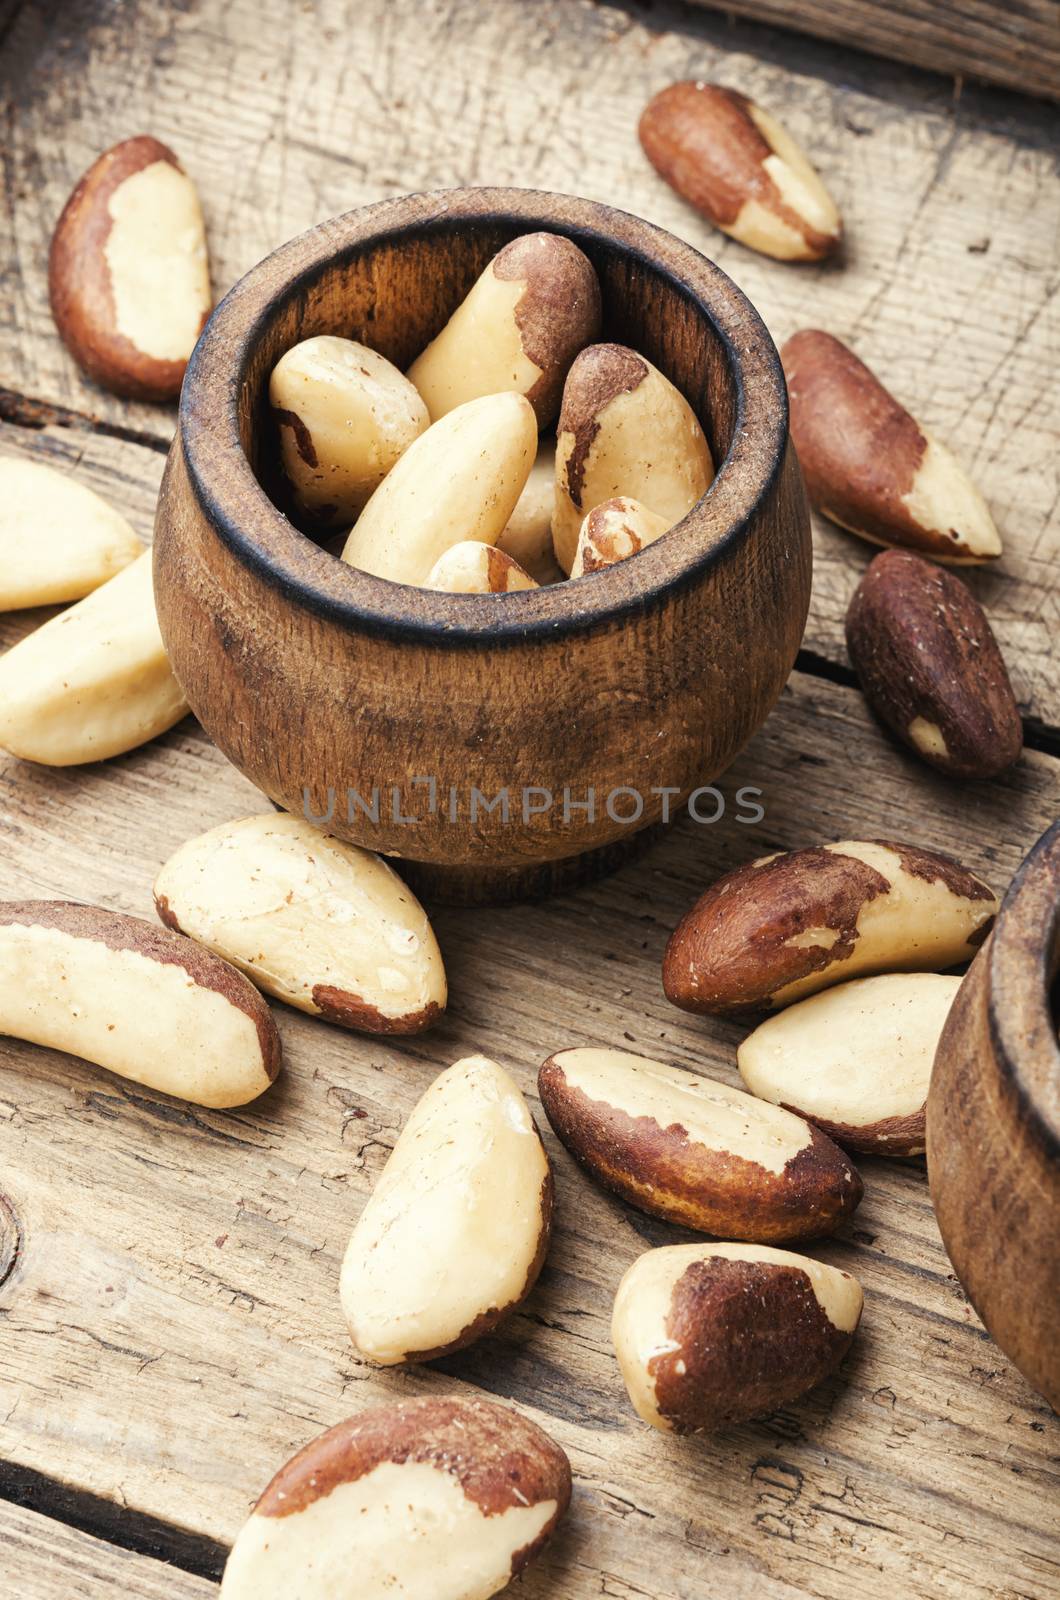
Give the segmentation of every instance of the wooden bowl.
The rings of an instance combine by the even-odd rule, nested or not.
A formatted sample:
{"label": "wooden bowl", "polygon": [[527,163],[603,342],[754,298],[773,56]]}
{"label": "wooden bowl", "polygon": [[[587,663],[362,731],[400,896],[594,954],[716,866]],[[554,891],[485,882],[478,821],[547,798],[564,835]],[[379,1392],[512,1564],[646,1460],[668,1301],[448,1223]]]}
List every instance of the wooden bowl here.
{"label": "wooden bowl", "polygon": [[[611,862],[637,831],[662,816],[668,788],[670,808],[723,771],[769,713],[794,663],[807,613],[811,568],[808,508],[788,432],[786,393],[777,351],[757,314],[732,281],[690,246],[633,217],[591,202],[525,190],[469,189],[389,200],[325,223],[276,251],[239,282],[213,314],[189,365],[157,515],[155,585],[162,636],[192,708],[222,751],[277,804],[321,816],[335,795],[330,833],[426,866],[428,887],[463,901],[539,892]],[[281,354],[301,339],[329,331],[365,341],[404,368],[439,329],[495,252],[514,237],[540,228],[568,234],[589,255],[601,279],[605,338],[633,345],[659,366],[691,401],[720,466],[710,490],[676,528],[639,555],[605,572],[531,592],[492,596],[442,594],[391,583],[345,566],[285,518],[261,485],[274,482],[276,441],[267,405],[268,374]],[[490,799],[507,790],[510,806],[470,816],[472,784]]]}
{"label": "wooden bowl", "polygon": [[1060,1046],[1057,1035],[1057,1000],[1060,971],[1060,826],[1058,822],[1037,843],[1012,881],[993,931],[962,983],[938,1046],[927,1107],[927,1154],[931,1192],[944,1243],[966,1293],[998,1345],[1054,1408],[1060,1409],[1060,1111]]}

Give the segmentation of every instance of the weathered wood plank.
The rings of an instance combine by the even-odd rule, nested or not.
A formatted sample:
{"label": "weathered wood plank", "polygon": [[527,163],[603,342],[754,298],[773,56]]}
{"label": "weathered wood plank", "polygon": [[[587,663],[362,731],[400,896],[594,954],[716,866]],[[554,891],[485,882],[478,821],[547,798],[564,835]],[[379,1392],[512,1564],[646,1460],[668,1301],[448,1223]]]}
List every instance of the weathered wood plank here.
{"label": "weathered wood plank", "polygon": [[787,0],[691,0],[697,4],[787,28],[958,77],[966,75],[1055,100],[1060,98],[1060,32],[1054,0],[1013,0],[1003,5],[991,0],[906,0],[902,7],[882,7],[873,0],[804,0],[796,7]]}
{"label": "weathered wood plank", "polygon": [[[289,0],[203,0],[193,10],[142,0],[117,14],[91,0],[66,5],[58,20],[37,0],[28,0],[14,21],[5,54],[14,110],[6,148],[0,370],[9,387],[168,438],[172,414],[106,397],[79,376],[55,337],[47,307],[45,263],[50,230],[72,183],[101,148],[145,128],[176,145],[203,191],[219,292],[277,244],[320,219],[387,194],[464,183],[509,183],[579,192],[635,210],[683,235],[722,263],[757,304],[779,341],[800,326],[822,324],[851,341],[902,399],[965,459],[991,501],[1008,548],[998,570],[971,579],[993,618],[1025,713],[1060,726],[1056,417],[1050,399],[1060,347],[1055,256],[1060,190],[1047,111],[966,98],[959,104],[883,65],[866,77],[858,62],[830,55],[817,78],[812,47],[658,3],[646,17],[578,0],[496,0],[486,8],[464,0],[326,0],[311,9]],[[739,85],[777,111],[822,167],[846,215],[849,243],[842,263],[794,270],[759,258],[708,228],[653,175],[636,144],[636,119],[649,94],[668,80],[693,73]],[[817,529],[817,575],[807,645],[843,662],[842,617],[870,548],[823,523]]]}
{"label": "weathered wood plank", "polygon": [[[945,1595],[966,1600],[1060,1593],[1057,1545],[1043,1512],[1055,1481],[1055,1421],[984,1335],[948,1269],[917,1164],[866,1163],[867,1199],[849,1227],[818,1254],[859,1272],[869,1293],[864,1331],[844,1374],[783,1414],[704,1442],[656,1437],[629,1413],[607,1339],[610,1300],[620,1272],[647,1244],[677,1237],[593,1189],[550,1137],[559,1183],[559,1230],[540,1288],[499,1336],[431,1371],[375,1374],[354,1360],[339,1315],[336,1272],[349,1229],[411,1106],[438,1067],[477,1047],[509,1064],[529,1092],[537,1064],[554,1047],[593,1040],[655,1053],[733,1080],[734,1025],[695,1022],[662,999],[657,968],[667,930],[700,885],[724,867],[781,844],[882,831],[953,849],[1001,883],[1054,810],[1060,763],[1032,754],[1002,783],[958,792],[886,747],[851,692],[796,677],[774,716],[723,784],[761,787],[766,821],[674,829],[643,862],[587,892],[542,906],[438,916],[454,999],[439,1032],[405,1044],[358,1039],[277,1007],[288,1059],[284,1079],[262,1102],[230,1114],[190,1109],[49,1052],[7,1041],[0,1048],[0,1172],[21,1230],[22,1250],[0,1293],[0,1455],[186,1529],[227,1541],[278,1461],[320,1428],[377,1399],[474,1382],[525,1407],[569,1448],[579,1481],[574,1517],[523,1593],[580,1600],[603,1593],[690,1600],[706,1581],[729,1597]],[[190,721],[150,748],[82,773],[0,768],[0,894],[74,895],[147,915],[156,865],[189,834],[259,803]]]}
{"label": "weathered wood plank", "polygon": [[0,1502],[0,1541],[4,1590],[9,1596],[35,1600],[110,1600],[119,1595],[125,1600],[205,1600],[216,1593],[214,1584],[159,1561],[119,1548],[46,1517],[7,1502]]}

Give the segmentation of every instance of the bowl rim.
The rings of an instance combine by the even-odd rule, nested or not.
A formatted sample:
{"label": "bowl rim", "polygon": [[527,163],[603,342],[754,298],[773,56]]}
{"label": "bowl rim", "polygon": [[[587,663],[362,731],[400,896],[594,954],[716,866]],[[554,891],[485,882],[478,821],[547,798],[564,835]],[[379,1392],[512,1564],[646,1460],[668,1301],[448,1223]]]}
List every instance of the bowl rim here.
{"label": "bowl rim", "polygon": [[995,1061],[1015,1092],[1027,1122],[1036,1132],[1051,1161],[1060,1162],[1060,1049],[1052,997],[1060,972],[1060,820],[1043,833],[1017,871],[1003,899],[986,955],[989,962],[988,1023]]}
{"label": "bowl rim", "polygon": [[[248,271],[221,300],[206,324],[189,361],[180,399],[177,436],[192,493],[220,540],[241,563],[309,612],[358,631],[447,647],[558,638],[615,624],[664,601],[728,558],[753,531],[758,509],[771,493],[784,461],[788,437],[788,395],[778,351],[758,312],[734,282],[701,252],[658,226],[602,203],[542,190],[476,186],[387,198],[325,221],[281,246]],[[704,496],[660,541],[605,571],[527,591],[493,595],[451,594],[400,584],[359,571],[312,541],[275,506],[255,475],[241,444],[239,417],[252,351],[279,298],[308,292],[335,259],[352,258],[386,239],[427,236],[477,224],[529,231],[546,230],[632,255],[694,306],[713,326],[734,378],[736,414],[732,440]]]}

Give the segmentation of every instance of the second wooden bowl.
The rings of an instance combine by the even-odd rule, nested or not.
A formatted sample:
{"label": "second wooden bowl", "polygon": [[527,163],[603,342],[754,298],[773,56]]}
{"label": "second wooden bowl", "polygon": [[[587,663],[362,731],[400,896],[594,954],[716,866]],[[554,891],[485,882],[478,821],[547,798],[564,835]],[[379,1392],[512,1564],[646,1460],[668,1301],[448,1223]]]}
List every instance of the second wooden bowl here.
{"label": "second wooden bowl", "polygon": [[1059,822],[1036,844],[1010,885],[991,936],[976,957],[959,990],[938,1047],[927,1109],[927,1154],[931,1192],[943,1240],[964,1290],[999,1346],[1054,1408],[1060,1409],[1060,1047],[1057,1034],[1060,973],[1060,826]]}
{"label": "second wooden bowl", "polygon": [[[808,509],[788,433],[786,393],[777,353],[756,312],[727,276],[688,245],[630,216],[584,200],[524,190],[472,189],[394,199],[336,219],[289,243],[250,272],[217,308],[190,362],[157,515],[155,577],[159,618],[172,663],[194,711],[220,748],[271,799],[293,812],[311,811],[341,838],[422,864],[435,891],[464,901],[535,892],[582,875],[723,771],[769,713],[792,667],[806,621],[811,567]],[[605,338],[635,346],[688,396],[720,467],[706,496],[675,529],[635,558],[576,582],[498,597],[443,594],[396,585],[351,569],[294,527],[261,486],[273,480],[276,443],[266,401],[270,369],[293,343],[325,331],[360,339],[404,367],[439,330],[493,254],[517,235],[544,228],[571,236],[592,260],[602,284]]]}

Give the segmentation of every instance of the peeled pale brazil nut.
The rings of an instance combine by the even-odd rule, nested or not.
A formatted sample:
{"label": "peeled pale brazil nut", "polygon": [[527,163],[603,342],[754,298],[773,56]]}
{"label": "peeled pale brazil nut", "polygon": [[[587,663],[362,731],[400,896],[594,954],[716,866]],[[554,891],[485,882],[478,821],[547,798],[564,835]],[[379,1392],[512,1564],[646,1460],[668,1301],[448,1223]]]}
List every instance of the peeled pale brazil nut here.
{"label": "peeled pale brazil nut", "polygon": [[423,586],[439,557],[454,544],[468,539],[494,545],[508,522],[526,482],[537,451],[537,423],[527,398],[515,393],[497,393],[461,405],[434,424],[410,445],[367,503],[350,534],[341,559],[369,573],[401,583]]}
{"label": "peeled pale brazil nut", "polygon": [[511,557],[540,585],[559,581],[564,576],[556,563],[552,544],[551,525],[555,496],[555,443],[542,439],[539,444],[537,456],[523,490],[509,519],[497,541],[496,548]]}
{"label": "peeled pale brazil nut", "polygon": [[902,741],[931,766],[958,778],[991,778],[1017,761],[1023,744],[1022,724],[1003,657],[985,613],[960,578],[907,551],[889,550],[875,557],[853,595],[846,617],[847,646],[862,689],[876,713]]}
{"label": "peeled pale brazil nut", "polygon": [[205,232],[197,191],[171,150],[152,137],[141,136],[123,141],[99,157],[71,194],[55,228],[49,259],[49,292],[56,327],[74,358],[90,377],[117,394],[147,400],[168,401],[178,397],[186,363],[212,306]]}
{"label": "peeled pale brazil nut", "polygon": [[220,1587],[221,1600],[486,1600],[506,1587],[540,1552],[570,1503],[571,1473],[566,1455],[545,1432],[513,1409],[479,1398],[426,1398],[405,1400],[366,1411],[317,1437],[276,1474],[236,1539]]}
{"label": "peeled pale brazil nut", "polygon": [[863,1191],[859,1175],[845,1154],[808,1122],[720,1082],[617,1050],[585,1048],[562,1051],[542,1064],[538,1084],[542,1104],[554,1130],[578,1161],[602,1184],[642,1210],[672,1222],[722,1236],[761,1241],[795,1241],[831,1233],[860,1203]]}
{"label": "peeled pale brazil nut", "polygon": [[543,1265],[550,1235],[553,1191],[549,1160],[522,1095],[505,1070],[483,1056],[473,1056],[456,1063],[437,1078],[415,1107],[353,1231],[343,1263],[340,1290],[342,1306],[354,1344],[363,1357],[379,1365],[428,1360],[464,1347],[488,1332],[529,1293]]}
{"label": "peeled pale brazil nut", "polygon": [[331,336],[317,336],[296,344],[282,356],[270,375],[269,398],[279,435],[283,464],[298,510],[323,527],[349,526],[406,448],[430,425],[426,406],[411,382],[382,355],[357,341]]}
{"label": "peeled pale brazil nut", "polygon": [[804,152],[774,117],[743,94],[719,85],[687,81],[668,86],[650,101],[640,120],[639,135],[646,155],[665,180],[710,221],[743,244],[781,260],[818,260],[833,253],[841,239],[841,222],[834,202]]}
{"label": "peeled pale brazil nut", "polygon": [[617,496],[595,507],[586,518],[581,528],[575,557],[570,574],[573,579],[588,573],[602,570],[637,553],[665,533],[670,525],[666,519],[657,516],[631,497]]}
{"label": "peeled pale brazil nut", "polygon": [[663,985],[669,1000],[686,1010],[723,1016],[780,1007],[848,978],[879,972],[940,970],[970,960],[989,932],[999,905],[996,895],[982,880],[943,854],[892,841],[845,841],[763,857],[718,879],[683,918],[669,941],[663,964]]}
{"label": "peeled pale brazil nut", "polygon": [[187,714],[188,706],[168,663],[158,624],[153,597],[151,551],[147,551],[88,596],[22,639],[0,659],[0,746],[18,757],[47,765],[65,766],[110,758],[136,747],[163,732]]}
{"label": "peeled pale brazil nut", "polygon": [[358,1031],[381,1034],[414,1034],[430,1026],[445,1010],[447,991],[442,955],[425,912],[409,889],[380,856],[327,837],[303,819],[277,812],[224,824],[184,844],[161,868],[153,888],[160,920],[212,950],[246,974],[261,989],[302,1010]]}
{"label": "peeled pale brazil nut", "polygon": [[556,559],[565,572],[571,573],[583,520],[593,508],[616,496],[631,496],[670,526],[681,519],[703,495],[714,476],[709,446],[690,404],[671,382],[643,356],[619,344],[597,344],[581,352],[573,364],[564,387],[556,456],[556,492],[552,531]]}
{"label": "peeled pale brazil nut", "polygon": [[908,1156],[923,1153],[925,1142],[925,1106],[936,1047],[961,979],[957,976],[925,973],[896,973],[855,980],[804,1000],[761,1023],[738,1048],[738,1066],[748,1090],[808,1118],[846,1148],[869,1154]]}
{"label": "peeled pale brazil nut", "polygon": [[493,546],[470,540],[453,545],[440,556],[426,579],[426,588],[449,592],[484,593],[504,593],[536,589],[538,585],[513,557]]}
{"label": "peeled pale brazil nut", "polygon": [[771,1412],[794,1401],[837,1369],[853,1341],[863,1307],[862,1288],[851,1274],[794,1253],[759,1245],[717,1244],[661,1247],[641,1256],[626,1273],[616,1295],[612,1324],[613,1343],[630,1398],[640,1418],[658,1429],[683,1433],[717,1430]]}
{"label": "peeled pale brazil nut", "polygon": [[100,496],[68,474],[36,461],[11,456],[0,458],[0,611],[80,600],[125,568],[141,554],[144,548],[129,523]]}
{"label": "peeled pale brazil nut", "polygon": [[267,1006],[253,986],[229,965],[186,938],[142,920],[95,907],[55,901],[0,902],[0,1032],[84,1058],[129,1079],[207,1107],[241,1106],[264,1092],[277,1075],[281,1062],[281,1042]]}
{"label": "peeled pale brazil nut", "polygon": [[486,395],[508,391],[526,395],[542,428],[556,418],[565,374],[578,351],[598,337],[601,311],[599,282],[589,260],[572,241],[558,234],[540,232],[517,237],[494,257],[441,332],[415,361],[407,373],[427,404],[433,422],[457,406]]}
{"label": "peeled pale brazil nut", "polygon": [[910,548],[936,560],[953,563],[977,563],[998,558],[1002,549],[1000,537],[983,497],[950,451],[926,432],[847,346],[821,330],[804,330],[791,337],[780,350],[789,390],[791,432],[812,504],[823,515],[871,542]]}

